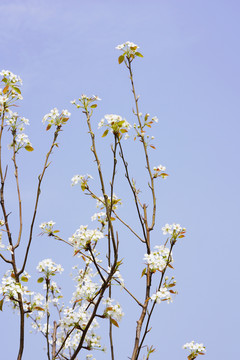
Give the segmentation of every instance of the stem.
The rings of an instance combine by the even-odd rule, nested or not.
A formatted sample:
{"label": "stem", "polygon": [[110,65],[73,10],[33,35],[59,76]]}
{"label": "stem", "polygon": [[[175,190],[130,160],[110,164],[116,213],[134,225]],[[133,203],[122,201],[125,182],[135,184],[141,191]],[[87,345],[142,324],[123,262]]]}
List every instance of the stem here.
{"label": "stem", "polygon": [[56,143],[57,138],[61,129],[61,125],[59,125],[54,133],[52,144],[48,153],[47,153],[42,173],[39,175],[38,180],[38,184],[36,198],[33,216],[30,228],[30,231],[28,243],[22,267],[18,274],[20,275],[23,272],[25,268],[29,253],[30,247],[32,240],[33,230],[37,212],[40,194],[41,192],[41,184],[46,170],[49,165],[48,160]]}
{"label": "stem", "polygon": [[151,183],[150,189],[151,187],[153,205],[152,222],[151,226],[149,227],[149,231],[153,230],[155,224],[156,210],[156,199],[155,194],[154,181],[151,170],[149,160],[147,149],[147,144],[144,137],[143,128],[141,122],[139,111],[138,102],[138,98],[136,95],[135,89],[131,64],[131,60],[128,58],[127,68],[129,69],[131,83],[132,87],[132,91],[134,96],[135,105],[136,109],[136,113],[141,132],[140,136],[143,144],[146,162],[147,168],[149,175]]}

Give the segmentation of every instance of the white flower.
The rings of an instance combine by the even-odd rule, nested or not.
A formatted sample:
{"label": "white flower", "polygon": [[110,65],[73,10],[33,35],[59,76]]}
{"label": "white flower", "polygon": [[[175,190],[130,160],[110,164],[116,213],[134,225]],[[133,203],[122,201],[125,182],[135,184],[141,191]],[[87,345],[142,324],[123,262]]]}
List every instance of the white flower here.
{"label": "white flower", "polygon": [[71,114],[68,110],[62,110],[62,111],[60,114],[57,108],[53,108],[49,113],[44,116],[42,121],[43,123],[47,122],[50,126],[53,125],[59,126],[65,123],[69,118]]}
{"label": "white flower", "polygon": [[60,264],[57,264],[50,259],[45,259],[38,263],[37,269],[39,272],[43,272],[49,275],[56,273],[60,273],[64,270]]}
{"label": "white flower", "polygon": [[125,55],[126,54],[129,58],[130,55],[135,55],[136,52],[139,47],[135,44],[132,42],[127,41],[127,42],[124,43],[117,46],[116,49],[119,50],[123,51]]}
{"label": "white flower", "polygon": [[105,316],[111,318],[115,319],[116,321],[120,321],[124,315],[124,314],[121,307],[118,303],[115,305],[112,304],[114,300],[110,298],[108,298],[104,300],[103,301],[104,304],[105,302],[106,306],[104,313]]}
{"label": "white flower", "polygon": [[92,243],[96,243],[99,239],[104,238],[104,237],[103,233],[96,229],[94,230],[87,229],[87,226],[85,226],[81,225],[79,229],[77,229],[75,233],[69,238],[69,242],[74,246],[74,251],[78,251],[81,248],[85,248]]}
{"label": "white flower", "polygon": [[183,349],[189,349],[192,355],[198,356],[196,355],[201,354],[202,354],[206,352],[206,349],[202,343],[198,344],[200,343],[196,343],[193,341],[190,342],[183,345]]}
{"label": "white flower", "polygon": [[166,224],[163,228],[162,226],[163,235],[170,234],[174,233],[173,232],[172,227],[172,225]]}
{"label": "white flower", "polygon": [[21,84],[22,84],[22,80],[19,76],[12,73],[11,71],[7,70],[2,70],[0,73],[0,75],[7,79],[10,82],[14,84],[18,82]]}
{"label": "white flower", "polygon": [[152,116],[152,121],[153,121],[157,123],[158,123],[158,119],[155,115],[153,118]]}
{"label": "white flower", "polygon": [[43,230],[43,232],[47,234],[51,234],[53,230],[53,226],[55,225],[55,221],[54,223],[52,220],[48,222],[41,223],[39,227]]}
{"label": "white flower", "polygon": [[87,183],[89,179],[93,179],[93,177],[91,175],[87,174],[85,175],[76,175],[71,179],[72,183],[71,185],[74,186],[78,184],[79,183],[81,183],[81,185],[87,185]]}
{"label": "white flower", "polygon": [[158,290],[155,295],[154,293],[151,297],[152,300],[157,302],[158,304],[163,300],[167,300],[168,302],[168,303],[173,300],[172,299],[170,292],[169,292],[166,287],[161,287],[159,292]]}
{"label": "white flower", "polygon": [[153,170],[157,172],[164,171],[166,170],[166,167],[161,165],[157,165],[159,166],[153,168]]}
{"label": "white flower", "polygon": [[[162,245],[158,246],[155,246],[156,251],[154,251],[149,254],[145,254],[143,260],[146,261],[147,264],[152,272],[159,271],[163,271],[167,264],[167,261],[169,257],[169,254],[170,250],[166,247]],[[171,256],[169,260],[172,262],[173,261],[172,256]]]}

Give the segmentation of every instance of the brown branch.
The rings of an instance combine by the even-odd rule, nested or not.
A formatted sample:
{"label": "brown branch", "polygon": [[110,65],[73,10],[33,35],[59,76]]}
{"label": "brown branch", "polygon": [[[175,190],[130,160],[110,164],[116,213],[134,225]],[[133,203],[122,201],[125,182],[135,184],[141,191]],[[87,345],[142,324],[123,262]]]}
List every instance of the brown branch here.
{"label": "brown branch", "polygon": [[39,175],[38,180],[38,184],[36,198],[33,216],[30,228],[29,238],[27,247],[23,263],[21,270],[18,273],[19,275],[24,271],[28,257],[31,243],[32,241],[33,230],[35,222],[38,207],[39,199],[41,191],[41,184],[46,170],[49,165],[48,160],[56,143],[57,138],[61,129],[61,125],[59,125],[55,130],[53,139],[49,152],[47,153],[42,173]]}
{"label": "brown branch", "polygon": [[138,98],[136,95],[134,83],[133,79],[133,75],[132,71],[131,62],[130,58],[127,58],[128,62],[127,64],[127,68],[129,69],[132,91],[134,98],[136,110],[136,113],[141,132],[140,137],[141,137],[141,141],[143,144],[146,162],[147,168],[151,182],[151,187],[153,205],[152,222],[151,226],[149,227],[149,231],[153,230],[155,224],[156,210],[156,199],[154,185],[154,181],[151,170],[149,160],[147,149],[147,144],[145,140],[143,130],[143,125],[142,127],[140,116],[138,104]]}

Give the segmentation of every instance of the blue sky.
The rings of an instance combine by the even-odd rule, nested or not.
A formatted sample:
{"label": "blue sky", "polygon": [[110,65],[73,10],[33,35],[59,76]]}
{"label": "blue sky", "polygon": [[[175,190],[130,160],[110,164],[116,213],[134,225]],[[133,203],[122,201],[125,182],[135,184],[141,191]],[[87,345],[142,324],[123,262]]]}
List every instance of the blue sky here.
{"label": "blue sky", "polygon": [[[156,311],[149,340],[158,350],[151,359],[187,359],[181,347],[185,342],[195,340],[204,343],[208,349],[204,359],[217,359],[236,358],[239,327],[239,238],[238,234],[239,212],[239,120],[240,116],[239,99],[240,91],[239,74],[240,52],[239,43],[240,27],[239,18],[240,4],[234,0],[225,1],[187,0],[157,1],[65,1],[1,0],[0,5],[1,20],[0,25],[0,67],[19,75],[23,80],[23,99],[19,112],[30,120],[31,126],[28,133],[35,149],[33,153],[23,153],[19,160],[24,207],[24,219],[29,223],[37,180],[51,135],[45,132],[41,120],[53,107],[66,108],[72,113],[71,119],[61,135],[59,150],[55,152],[43,186],[37,224],[52,219],[57,222],[62,234],[67,238],[82,224],[90,224],[90,217],[95,211],[94,205],[78,190],[70,186],[71,177],[76,174],[91,173],[96,178],[96,172],[89,148],[89,141],[82,115],[69,102],[83,93],[98,95],[102,100],[96,113],[96,123],[107,113],[119,114],[133,122],[131,111],[133,104],[127,70],[117,64],[118,53],[114,46],[129,40],[139,45],[144,58],[135,60],[134,70],[141,111],[159,117],[159,122],[153,131],[157,150],[151,152],[153,166],[161,163],[167,167],[169,178],[159,183],[157,228],[161,239],[161,227],[167,222],[178,222],[187,228],[187,238],[176,246],[174,257],[178,294],[171,305],[161,304]],[[29,269],[34,268],[42,258],[50,257],[57,262],[63,262],[66,279],[62,284],[68,288],[68,276],[73,260],[70,254],[67,261],[64,247],[37,236],[40,230],[36,227]],[[16,354],[14,316],[5,308],[0,323],[2,344],[1,351],[3,357],[14,359]],[[124,359],[130,355],[136,318],[130,315],[115,334],[118,339],[118,359]],[[125,261],[132,269],[125,274],[131,287],[140,270],[134,268],[134,254],[141,260],[142,249],[137,250],[124,231],[122,241],[129,250]],[[143,183],[144,168],[139,161],[138,151],[127,146],[130,165],[139,184]],[[43,345],[37,335],[28,335],[24,360],[32,358],[32,344],[37,350],[36,360],[44,358]],[[105,160],[103,167],[107,175],[109,168],[108,159],[109,143],[106,139],[98,144]],[[7,189],[9,209],[13,209],[14,220],[15,192],[11,178]],[[131,221],[135,221],[128,203],[123,203],[123,212]],[[117,184],[125,191],[124,179]],[[132,304],[127,301],[123,307],[132,309]],[[107,359],[101,354],[96,354],[96,359]],[[6,270],[0,262],[1,275]],[[156,245],[160,241],[155,234]]]}

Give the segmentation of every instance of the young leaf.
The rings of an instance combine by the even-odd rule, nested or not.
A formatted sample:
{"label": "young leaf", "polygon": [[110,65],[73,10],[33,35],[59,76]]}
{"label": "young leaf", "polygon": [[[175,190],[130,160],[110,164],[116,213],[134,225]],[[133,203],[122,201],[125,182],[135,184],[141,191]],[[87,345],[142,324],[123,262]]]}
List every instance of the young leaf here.
{"label": "young leaf", "polygon": [[45,278],[42,277],[38,278],[37,282],[40,283],[41,283],[45,280],[43,279]]}
{"label": "young leaf", "polygon": [[110,322],[117,327],[119,327],[118,323],[117,322],[117,321],[112,318],[110,318]]}
{"label": "young leaf", "polygon": [[151,145],[150,146],[151,148],[156,149],[155,146]]}
{"label": "young leaf", "polygon": [[103,134],[102,137],[108,136],[107,135],[109,131],[110,130],[106,129]]}
{"label": "young leaf", "polygon": [[124,55],[120,55],[122,56],[119,56],[118,61],[119,65],[120,64],[124,61]]}
{"label": "young leaf", "polygon": [[141,277],[143,277],[144,276],[146,272],[146,268],[144,268],[142,272]]}
{"label": "young leaf", "polygon": [[3,92],[2,90],[3,94],[6,94],[8,90],[9,86],[10,85],[6,85],[3,90]]}
{"label": "young leaf", "polygon": [[89,107],[94,108],[98,107],[97,106],[97,104],[93,104]]}
{"label": "young leaf", "polygon": [[25,149],[30,152],[34,150],[34,148],[32,146],[28,145],[27,146],[26,144]]}
{"label": "young leaf", "polygon": [[12,86],[12,87],[18,94],[22,94],[21,93],[20,89],[16,86]]}
{"label": "young leaf", "polygon": [[47,131],[51,128],[51,124],[48,124],[46,128],[46,132]]}
{"label": "young leaf", "polygon": [[143,57],[143,56],[140,52],[136,52],[135,55],[139,57]]}
{"label": "young leaf", "polygon": [[28,278],[26,276],[22,276],[21,279],[23,282],[28,282]]}

